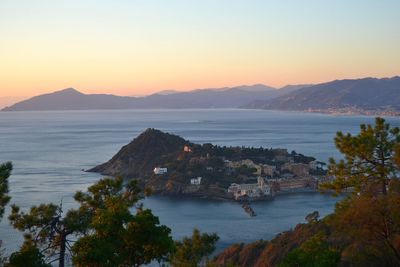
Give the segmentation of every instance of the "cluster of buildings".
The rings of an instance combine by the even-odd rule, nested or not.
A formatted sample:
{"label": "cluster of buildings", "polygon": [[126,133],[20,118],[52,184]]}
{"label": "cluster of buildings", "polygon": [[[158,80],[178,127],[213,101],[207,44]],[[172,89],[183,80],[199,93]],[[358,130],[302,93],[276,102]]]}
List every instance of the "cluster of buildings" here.
{"label": "cluster of buildings", "polygon": [[259,176],[257,179],[257,183],[255,184],[238,184],[234,183],[230,185],[228,189],[228,193],[232,195],[235,200],[248,199],[256,199],[264,197],[267,197],[272,195],[271,187],[265,183],[265,179]]}
{"label": "cluster of buildings", "polygon": [[[317,188],[318,180],[309,174],[311,170],[317,170],[322,168],[321,162],[313,161],[308,164],[300,163],[294,163],[292,160],[281,165],[279,169],[275,165],[261,164],[255,164],[252,160],[247,159],[234,162],[225,162],[226,166],[232,168],[237,168],[243,165],[245,165],[256,170],[253,174],[258,176],[257,183],[251,184],[238,184],[234,183],[229,186],[228,193],[232,195],[235,200],[238,200],[246,198],[251,199],[257,199],[272,195],[276,192],[295,191],[305,189],[313,189]],[[261,175],[265,175],[264,179]]]}
{"label": "cluster of buildings", "polygon": [[[273,152],[275,153],[273,162],[277,165],[267,164],[255,164],[252,160],[247,159],[236,161],[225,160],[224,163],[228,173],[245,166],[254,170],[250,177],[257,177],[257,183],[245,183],[241,184],[233,183],[227,189],[228,194],[235,200],[252,200],[265,198],[273,196],[275,193],[309,188],[316,188],[319,180],[310,174],[314,171],[323,169],[322,163],[317,161],[313,161],[307,164],[303,163],[296,163],[293,157],[287,153],[286,149],[278,149]],[[190,186],[188,190],[198,190],[202,184],[202,177],[190,178]],[[155,175],[163,175],[168,173],[168,169],[164,167],[156,167],[153,171]],[[182,152],[188,153],[192,152],[191,146],[185,145]],[[206,171],[213,171],[213,167],[207,166]]]}
{"label": "cluster of buildings", "polygon": [[280,168],[279,171],[275,165],[261,164],[257,164],[253,162],[253,161],[249,159],[237,161],[230,161],[226,160],[224,165],[230,168],[235,169],[240,167],[244,165],[250,168],[254,168],[255,170],[253,174],[256,176],[264,175],[270,177],[275,177],[279,176],[283,173],[287,172],[291,173],[295,176],[301,177],[308,176],[311,170],[315,170],[320,168],[319,162],[313,161],[308,164],[300,163],[296,163],[292,161],[285,162]]}

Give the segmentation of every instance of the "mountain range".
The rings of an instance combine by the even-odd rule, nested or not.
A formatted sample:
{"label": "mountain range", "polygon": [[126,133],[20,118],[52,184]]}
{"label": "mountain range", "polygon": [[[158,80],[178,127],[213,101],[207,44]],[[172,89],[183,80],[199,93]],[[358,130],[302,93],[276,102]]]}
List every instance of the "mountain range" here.
{"label": "mountain range", "polygon": [[289,85],[278,89],[260,84],[246,86],[200,89],[184,92],[169,90],[162,91],[148,96],[140,97],[127,97],[103,94],[84,94],[72,88],[66,89],[52,93],[37,96],[17,103],[2,110],[5,111],[50,110],[78,110],[101,109],[158,109],[181,108],[239,108],[285,110],[327,112],[373,112],[378,111],[396,115],[400,115],[400,77],[396,76],[391,78],[371,78],[336,80],[329,82],[312,85]]}
{"label": "mountain range", "polygon": [[103,94],[84,94],[72,88],[69,88],[52,93],[36,96],[3,109],[3,111],[45,110],[78,110],[101,109],[137,109],[158,108],[162,109],[173,108],[236,108],[245,105],[258,99],[269,99],[280,96],[293,91],[296,87],[291,87],[280,90],[260,84],[255,84],[257,85],[220,88],[214,89],[199,89],[187,92],[180,92],[169,90],[142,97],[127,97]]}
{"label": "mountain range", "polygon": [[258,100],[244,106],[248,108],[304,111],[311,110],[332,110],[349,109],[372,110],[387,109],[400,110],[400,77],[396,77],[379,79],[375,78],[352,79],[338,80],[304,87],[285,95],[277,97],[271,100]]}

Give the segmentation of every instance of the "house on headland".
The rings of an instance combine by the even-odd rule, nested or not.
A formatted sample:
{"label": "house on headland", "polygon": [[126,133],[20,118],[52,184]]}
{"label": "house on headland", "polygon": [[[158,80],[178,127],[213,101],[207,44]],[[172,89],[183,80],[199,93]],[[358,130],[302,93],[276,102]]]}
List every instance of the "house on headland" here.
{"label": "house on headland", "polygon": [[192,185],[201,185],[201,183],[202,177],[196,177],[198,178],[194,178],[190,179],[191,186]]}
{"label": "house on headland", "polygon": [[157,175],[166,174],[168,172],[167,168],[160,167],[155,167],[157,168],[154,168],[153,172],[155,172],[153,173]]}
{"label": "house on headland", "polygon": [[185,145],[183,149],[184,152],[189,153],[187,152],[192,152],[192,149],[187,145]]}

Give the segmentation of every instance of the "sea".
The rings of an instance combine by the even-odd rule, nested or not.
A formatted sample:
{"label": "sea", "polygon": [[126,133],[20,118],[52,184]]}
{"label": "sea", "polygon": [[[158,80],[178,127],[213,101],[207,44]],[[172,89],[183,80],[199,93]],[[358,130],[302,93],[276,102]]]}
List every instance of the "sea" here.
{"label": "sea", "polygon": [[[10,204],[15,203],[25,211],[33,205],[52,202],[56,204],[62,203],[64,211],[77,206],[72,197],[77,190],[83,191],[102,177],[98,174],[83,171],[106,161],[147,128],[154,128],[178,135],[195,143],[210,143],[229,146],[244,146],[274,148],[287,148],[289,152],[293,150],[325,162],[331,157],[337,159],[341,157],[334,144],[335,132],[340,131],[356,134],[359,130],[359,125],[363,123],[374,123],[374,117],[349,115],[343,116],[310,113],[256,110],[228,109],[181,109],[177,110],[104,110],[82,111],[0,112],[0,162],[12,161],[14,169],[10,178],[10,194],[12,198]],[[279,196],[272,200],[252,204],[257,217],[249,217],[236,202],[152,196],[143,200],[143,204],[159,217],[161,223],[171,228],[173,237],[178,240],[185,236],[190,236],[194,228],[198,228],[201,232],[217,233],[220,238],[217,245],[218,251],[234,243],[249,242],[261,239],[269,240],[279,233],[293,228],[296,224],[305,222],[304,217],[311,212],[318,211],[322,217],[332,212],[336,202],[341,198],[315,193],[293,193]],[[22,240],[22,234],[11,227],[7,218],[10,208],[8,207],[0,225],[0,238],[3,242],[2,247],[7,254],[18,249]],[[400,117],[387,117],[387,121],[394,126],[400,126]]]}

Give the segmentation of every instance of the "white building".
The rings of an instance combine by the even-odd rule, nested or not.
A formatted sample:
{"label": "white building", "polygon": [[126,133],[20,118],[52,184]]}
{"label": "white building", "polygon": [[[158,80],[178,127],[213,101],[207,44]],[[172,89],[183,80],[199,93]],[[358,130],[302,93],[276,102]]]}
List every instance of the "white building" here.
{"label": "white building", "polygon": [[186,152],[189,153],[187,152],[192,152],[192,149],[187,145],[185,145],[183,149],[185,153]]}
{"label": "white building", "polygon": [[190,181],[191,185],[200,185],[201,183],[202,177],[198,177],[196,178],[192,178]]}
{"label": "white building", "polygon": [[167,168],[160,167],[155,167],[157,168],[154,168],[153,172],[155,172],[153,173],[157,175],[166,174],[168,172]]}
{"label": "white building", "polygon": [[258,177],[257,182],[256,184],[234,184],[236,183],[231,184],[228,189],[228,193],[232,193],[235,199],[238,199],[242,197],[246,196],[250,198],[257,198],[270,195],[271,194],[271,190],[269,186],[265,183],[264,178],[260,177]]}

